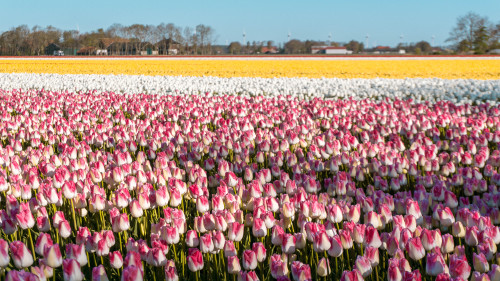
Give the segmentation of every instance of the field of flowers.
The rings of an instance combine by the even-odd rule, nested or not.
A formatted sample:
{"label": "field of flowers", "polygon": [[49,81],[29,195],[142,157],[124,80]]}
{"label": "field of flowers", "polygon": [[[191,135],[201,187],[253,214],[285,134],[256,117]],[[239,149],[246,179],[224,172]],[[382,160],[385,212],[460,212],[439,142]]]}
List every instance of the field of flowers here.
{"label": "field of flowers", "polygon": [[[405,68],[380,61],[386,72],[364,72],[351,66],[343,77],[328,61],[324,79],[296,78],[301,73],[317,77],[323,70],[312,66],[303,72],[293,63],[290,72],[263,63],[257,70],[241,69],[239,64],[211,69],[221,77],[197,77],[122,75],[148,72],[147,62],[99,61],[53,61],[6,64],[0,62],[0,102],[0,280],[18,281],[147,280],[253,280],[430,281],[500,281],[500,191],[500,85],[498,60],[464,61],[463,68],[444,71],[447,61],[439,61],[441,67],[417,70],[412,65],[425,65],[420,61]],[[165,65],[152,69],[150,74],[201,75],[209,68],[182,68],[180,59],[172,70]],[[395,68],[402,72],[385,80],[375,73],[395,73]],[[229,77],[231,73],[257,73],[256,77]],[[475,73],[464,65],[471,63],[484,71]],[[85,75],[95,67],[94,73],[112,73],[117,75]],[[369,73],[373,79],[360,79]]]}
{"label": "field of flowers", "polygon": [[270,78],[287,77],[328,78],[389,78],[393,79],[416,78],[473,79],[499,79],[500,75],[499,60],[486,59],[457,59],[409,60],[405,59],[395,60],[300,60],[240,60],[190,59],[186,60],[170,59],[125,59],[97,59],[93,60],[71,59],[65,59],[61,60],[53,59],[0,60],[0,73],[47,73],[70,74],[161,75],[180,76],[252,77]]}

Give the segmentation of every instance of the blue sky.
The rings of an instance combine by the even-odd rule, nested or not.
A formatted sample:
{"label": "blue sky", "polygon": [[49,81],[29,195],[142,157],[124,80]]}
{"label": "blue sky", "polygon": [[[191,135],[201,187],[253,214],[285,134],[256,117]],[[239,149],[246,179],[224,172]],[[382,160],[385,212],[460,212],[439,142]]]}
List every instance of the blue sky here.
{"label": "blue sky", "polygon": [[405,43],[427,40],[432,43],[432,35],[436,45],[442,45],[456,22],[457,17],[471,11],[487,17],[495,23],[500,22],[500,0],[424,0],[416,1],[394,0],[336,0],[298,1],[294,0],[282,1],[269,1],[256,0],[252,1],[230,0],[214,1],[200,0],[178,1],[165,0],[161,1],[155,0],[144,1],[130,0],[43,1],[37,0],[23,0],[19,1],[6,1],[0,5],[0,32],[21,24],[46,26],[51,25],[63,29],[74,29],[78,26],[81,32],[95,30],[101,27],[105,28],[114,23],[120,23],[126,25],[137,23],[148,24],[173,23],[179,26],[195,26],[200,23],[212,26],[216,31],[218,44],[234,41],[243,41],[242,32],[246,32],[248,41],[258,41],[273,40],[278,43],[287,41],[287,34],[291,32],[291,37],[297,39],[327,40],[331,32],[333,41],[347,42],[352,39],[365,42],[368,33],[368,46],[377,45],[395,45],[399,43],[401,34]]}

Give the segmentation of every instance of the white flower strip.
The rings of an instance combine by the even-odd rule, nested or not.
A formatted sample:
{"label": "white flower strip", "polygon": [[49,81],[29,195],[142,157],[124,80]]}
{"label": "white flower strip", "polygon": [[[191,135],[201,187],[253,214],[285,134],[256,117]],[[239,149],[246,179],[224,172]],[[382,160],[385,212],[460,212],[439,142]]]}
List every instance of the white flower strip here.
{"label": "white flower strip", "polygon": [[378,100],[387,98],[392,99],[413,99],[417,102],[447,100],[457,104],[489,102],[494,105],[500,98],[500,80],[482,80],[462,79],[452,80],[432,78],[402,79],[347,79],[325,78],[320,79],[302,78],[259,78],[237,77],[230,78],[210,77],[154,76],[118,75],[70,75],[48,74],[6,73],[0,73],[0,88],[5,90],[18,89],[43,89],[53,91],[87,91],[91,90],[108,91],[131,94],[136,93],[187,95],[209,92],[214,94],[245,95],[253,96],[258,95],[272,96],[277,95],[292,95],[307,99],[317,97],[323,98],[360,99],[368,98]]}

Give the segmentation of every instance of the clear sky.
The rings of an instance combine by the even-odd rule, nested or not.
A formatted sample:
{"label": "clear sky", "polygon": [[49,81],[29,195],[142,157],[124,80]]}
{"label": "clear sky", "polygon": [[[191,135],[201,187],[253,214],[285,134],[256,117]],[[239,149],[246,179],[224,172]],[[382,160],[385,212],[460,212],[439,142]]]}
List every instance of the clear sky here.
{"label": "clear sky", "polygon": [[431,43],[434,35],[435,45],[443,45],[458,16],[463,15],[470,11],[486,16],[495,23],[500,22],[500,0],[418,0],[414,1],[398,0],[332,0],[300,1],[294,0],[280,1],[202,0],[179,1],[163,0],[119,0],[52,1],[30,0],[10,1],[2,0],[0,7],[0,32],[21,24],[46,26],[51,25],[61,29],[78,29],[83,32],[109,27],[113,22],[128,25],[136,23],[146,24],[173,23],[179,26],[195,26],[201,23],[213,27],[217,35],[217,43],[222,44],[233,41],[242,41],[245,30],[247,41],[259,41],[274,40],[277,44],[287,41],[289,31],[292,39],[307,39],[327,41],[331,32],[333,41],[347,42],[352,39],[365,42],[368,34],[368,46],[379,45],[398,45],[403,34],[403,42],[407,43],[425,40]]}

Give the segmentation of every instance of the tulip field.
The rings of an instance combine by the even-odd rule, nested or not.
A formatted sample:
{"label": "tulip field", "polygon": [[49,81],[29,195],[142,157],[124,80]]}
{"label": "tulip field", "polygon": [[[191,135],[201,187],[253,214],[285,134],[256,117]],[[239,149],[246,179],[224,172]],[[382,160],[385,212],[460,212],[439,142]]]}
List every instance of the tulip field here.
{"label": "tulip field", "polygon": [[137,60],[0,60],[0,281],[84,280],[165,281],[188,280],[297,281],[311,280],[372,281],[500,281],[500,144],[500,59],[348,61],[227,61]]}

